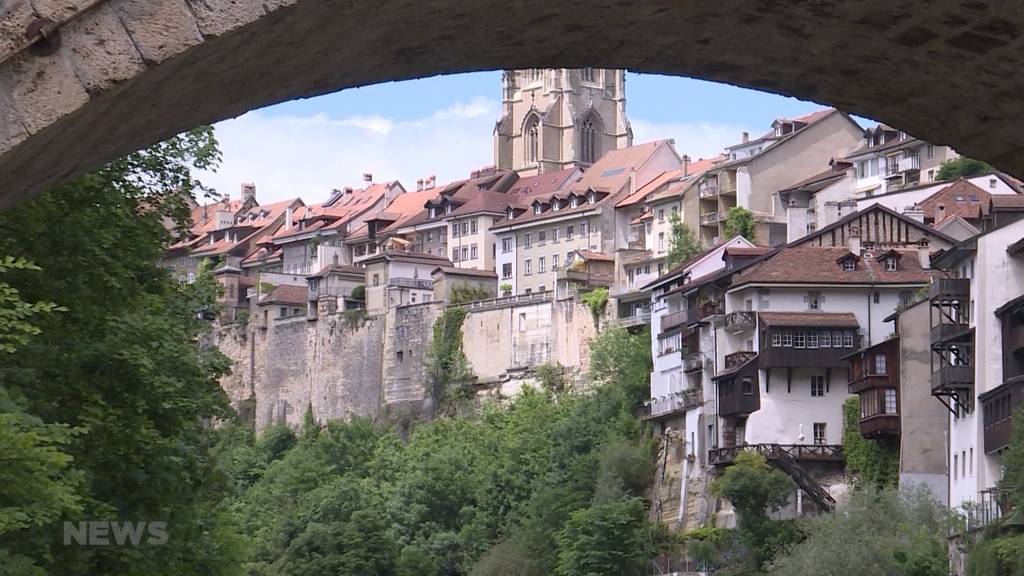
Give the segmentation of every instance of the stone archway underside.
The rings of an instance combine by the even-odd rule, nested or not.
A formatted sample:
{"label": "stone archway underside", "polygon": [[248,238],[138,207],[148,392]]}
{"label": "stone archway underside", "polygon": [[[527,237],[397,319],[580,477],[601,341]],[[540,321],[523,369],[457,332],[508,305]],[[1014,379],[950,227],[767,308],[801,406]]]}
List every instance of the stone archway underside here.
{"label": "stone archway underside", "polygon": [[[1020,118],[1024,79],[1024,9],[1019,1],[883,0],[815,0],[802,2],[722,0],[6,0],[0,10],[0,207],[57,184],[118,156],[188,128],[238,115],[259,106],[373,83],[453,72],[506,68],[599,66],[690,76],[771,91],[834,105],[848,112],[882,120],[934,143],[948,144],[1019,176],[1024,175],[1024,131]],[[61,22],[85,6],[91,8],[59,29],[50,54],[38,48],[20,49],[27,27],[40,16]]]}

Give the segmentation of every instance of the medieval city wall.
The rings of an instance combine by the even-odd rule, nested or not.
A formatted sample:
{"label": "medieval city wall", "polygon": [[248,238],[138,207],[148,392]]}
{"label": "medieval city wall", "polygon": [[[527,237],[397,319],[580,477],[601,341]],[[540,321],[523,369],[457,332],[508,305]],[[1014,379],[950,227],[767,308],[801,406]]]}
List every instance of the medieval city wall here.
{"label": "medieval city wall", "polygon": [[[235,409],[259,430],[276,421],[299,425],[308,405],[319,420],[355,417],[402,419],[430,412],[428,356],[435,322],[445,310],[440,302],[395,307],[382,314],[367,316],[349,313],[322,315],[313,322],[303,315],[269,320],[266,324],[230,325],[218,328],[213,336],[217,346],[233,363],[232,372],[220,381]],[[534,381],[533,370],[546,362],[562,366],[571,384],[581,385],[589,363],[587,344],[596,331],[589,309],[571,299],[528,302],[469,310],[463,323],[463,352],[487,397],[506,398],[516,395],[523,385]]]}

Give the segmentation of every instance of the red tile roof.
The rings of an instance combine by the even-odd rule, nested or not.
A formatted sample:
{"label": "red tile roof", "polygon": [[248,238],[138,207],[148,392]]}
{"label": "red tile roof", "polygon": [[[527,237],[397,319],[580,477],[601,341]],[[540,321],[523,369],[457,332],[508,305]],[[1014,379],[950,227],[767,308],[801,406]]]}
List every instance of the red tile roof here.
{"label": "red tile roof", "polygon": [[561,189],[579,172],[579,168],[569,168],[561,170],[528,177],[522,177],[517,180],[508,191],[508,195],[523,196],[549,196]]}
{"label": "red tile roof", "polygon": [[458,268],[451,266],[442,266],[436,268],[432,271],[432,275],[435,275],[440,272],[446,275],[465,276],[471,276],[491,278],[497,278],[497,274],[493,271],[489,270],[482,270],[467,268]]}
{"label": "red tile roof", "polygon": [[801,327],[859,327],[856,316],[851,313],[798,312],[760,312],[758,315],[761,322],[768,326]]}
{"label": "red tile roof", "polygon": [[991,195],[990,199],[992,208],[994,210],[1019,210],[1024,209],[1024,195],[1011,194],[1009,195]]}
{"label": "red tile roof", "polygon": [[307,303],[308,297],[308,290],[307,286],[280,285],[275,287],[270,294],[260,301],[260,305],[277,303],[298,305]]}
{"label": "red tile roof", "polygon": [[926,220],[937,223],[941,220],[955,215],[969,221],[981,219],[987,213],[991,196],[988,192],[965,180],[961,179],[935,193],[919,203],[919,207],[923,210]]}
{"label": "red tile roof", "polygon": [[608,262],[613,262],[614,258],[604,253],[584,250],[577,250],[576,252],[582,259],[587,261]]}
{"label": "red tile roof", "polygon": [[927,284],[931,277],[930,271],[921,268],[917,250],[901,250],[905,257],[901,258],[897,270],[892,272],[885,271],[883,265],[874,258],[863,257],[859,260],[854,271],[847,271],[837,262],[850,253],[846,247],[823,247],[803,245],[781,249],[773,256],[738,274],[732,285],[737,286],[753,283],[839,284]]}

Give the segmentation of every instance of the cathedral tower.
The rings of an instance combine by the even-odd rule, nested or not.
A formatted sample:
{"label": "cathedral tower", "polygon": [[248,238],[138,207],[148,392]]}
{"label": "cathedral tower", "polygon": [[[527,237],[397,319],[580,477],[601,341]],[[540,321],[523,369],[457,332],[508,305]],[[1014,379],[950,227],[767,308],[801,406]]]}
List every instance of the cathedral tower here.
{"label": "cathedral tower", "polygon": [[524,176],[555,171],[577,165],[587,167],[608,150],[626,147],[632,145],[632,131],[625,113],[624,70],[585,68],[581,69],[545,69],[505,70],[502,80],[502,115],[494,129],[495,163],[499,169],[514,169]]}

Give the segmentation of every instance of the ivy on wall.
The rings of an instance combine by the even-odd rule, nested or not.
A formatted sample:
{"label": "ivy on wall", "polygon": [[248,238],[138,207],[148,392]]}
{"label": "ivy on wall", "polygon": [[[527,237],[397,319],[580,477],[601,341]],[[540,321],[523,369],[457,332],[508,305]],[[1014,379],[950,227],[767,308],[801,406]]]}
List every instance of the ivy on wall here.
{"label": "ivy on wall", "polygon": [[880,488],[898,485],[899,458],[897,445],[884,443],[862,437],[859,430],[860,406],[860,398],[848,398],[844,405],[844,424],[843,445],[848,470],[856,474],[861,483],[873,485]]}
{"label": "ivy on wall", "polygon": [[453,413],[459,401],[466,399],[470,394],[470,387],[476,378],[462,349],[462,326],[468,311],[461,307],[451,307],[444,310],[433,325],[433,336],[426,360],[429,368],[430,384],[430,395],[439,414],[448,414]]}

